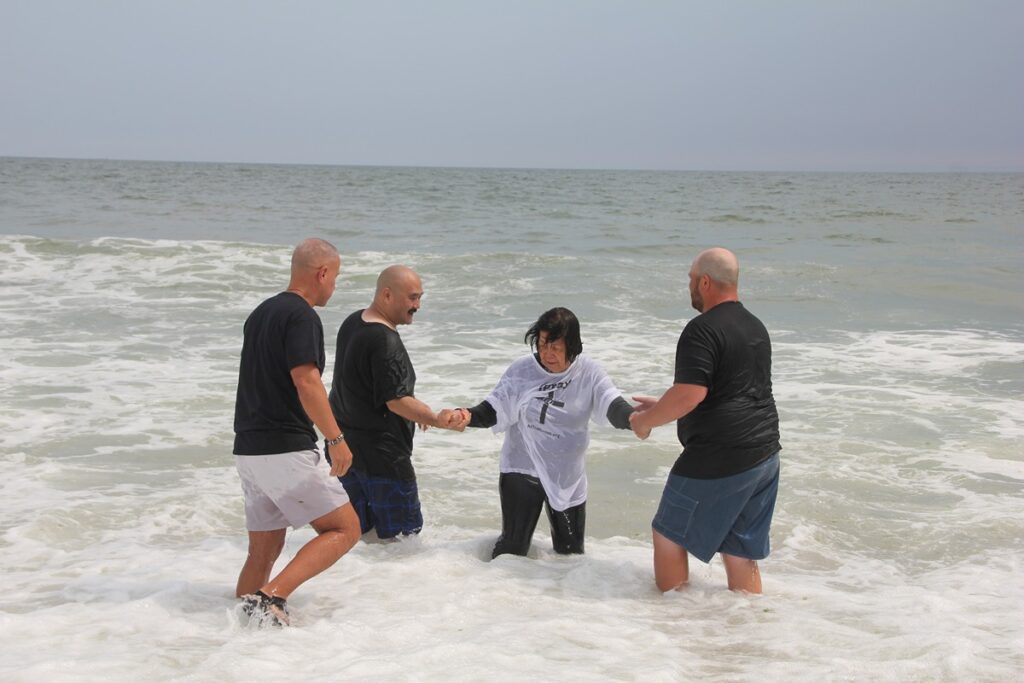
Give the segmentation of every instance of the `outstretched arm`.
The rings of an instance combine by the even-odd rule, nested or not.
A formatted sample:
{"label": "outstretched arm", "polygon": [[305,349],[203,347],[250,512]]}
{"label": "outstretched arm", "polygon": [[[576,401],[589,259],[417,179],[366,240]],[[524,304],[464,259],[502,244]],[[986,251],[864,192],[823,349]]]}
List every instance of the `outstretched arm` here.
{"label": "outstretched arm", "polygon": [[385,402],[391,412],[418,424],[425,430],[429,426],[460,431],[464,430],[464,425],[460,425],[457,419],[453,419],[453,411],[445,409],[435,414],[429,405],[412,396],[405,396]]}
{"label": "outstretched arm", "polygon": [[639,438],[646,439],[653,428],[681,418],[690,412],[705,399],[708,392],[707,387],[690,384],[674,384],[656,401],[649,397],[639,396],[633,396],[634,400],[640,402],[635,411],[629,418],[632,429]]}

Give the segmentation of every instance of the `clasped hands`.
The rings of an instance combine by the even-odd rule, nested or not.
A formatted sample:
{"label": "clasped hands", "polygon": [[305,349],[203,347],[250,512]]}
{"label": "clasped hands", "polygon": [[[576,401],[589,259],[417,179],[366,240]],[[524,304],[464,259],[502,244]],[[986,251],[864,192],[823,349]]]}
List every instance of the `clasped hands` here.
{"label": "clasped hands", "polygon": [[[462,432],[469,424],[471,416],[468,410],[464,408],[444,408],[436,414],[434,426],[439,428]],[[421,423],[420,427],[424,432],[431,426]]]}
{"label": "clasped hands", "polygon": [[[629,417],[631,429],[639,439],[644,440],[648,438],[652,430],[653,425],[646,424],[645,413],[657,404],[658,398],[640,395],[631,397],[638,403],[634,406],[634,411]],[[439,428],[462,432],[469,425],[471,418],[470,412],[464,408],[445,408],[437,413],[435,425]],[[421,424],[421,429],[426,430],[429,425]]]}
{"label": "clasped hands", "polygon": [[634,433],[639,439],[644,440],[648,438],[652,430],[652,426],[646,424],[645,413],[651,409],[658,402],[657,398],[642,395],[631,397],[638,403],[634,407],[634,412],[630,414],[629,419],[631,428]]}

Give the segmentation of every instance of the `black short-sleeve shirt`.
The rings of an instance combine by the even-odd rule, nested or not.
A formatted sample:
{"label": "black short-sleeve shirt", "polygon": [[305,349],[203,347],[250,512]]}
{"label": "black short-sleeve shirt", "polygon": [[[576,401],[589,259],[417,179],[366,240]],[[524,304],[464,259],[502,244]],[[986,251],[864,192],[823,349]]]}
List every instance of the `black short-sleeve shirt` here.
{"label": "black short-sleeve shirt", "polygon": [[353,467],[372,475],[408,481],[416,478],[411,459],[415,424],[390,411],[385,403],[390,400],[414,395],[416,376],[413,366],[399,334],[384,324],[363,321],[361,309],[351,314],[342,324],[339,330],[330,401],[334,415],[342,429],[353,454]]}
{"label": "black short-sleeve shirt", "polygon": [[708,387],[708,395],[693,411],[677,421],[677,435],[684,448],[671,473],[694,478],[718,478],[741,473],[780,451],[778,416],[772,392],[771,369],[771,342],[765,326],[740,303],[734,301],[721,303],[691,320],[683,330],[677,346],[674,382]]}
{"label": "black short-sleeve shirt", "polygon": [[263,455],[304,450],[316,447],[316,436],[312,422],[304,411],[290,373],[293,368],[312,363],[323,373],[325,358],[322,323],[314,309],[297,293],[283,292],[260,304],[245,321],[234,420],[235,439],[233,452],[238,455]]}

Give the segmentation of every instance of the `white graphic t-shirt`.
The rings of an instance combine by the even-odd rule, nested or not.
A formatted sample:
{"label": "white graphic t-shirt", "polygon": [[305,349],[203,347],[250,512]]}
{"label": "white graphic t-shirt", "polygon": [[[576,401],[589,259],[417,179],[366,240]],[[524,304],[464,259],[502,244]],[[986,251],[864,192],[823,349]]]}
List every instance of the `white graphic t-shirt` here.
{"label": "white graphic t-shirt", "polygon": [[587,494],[587,482],[583,457],[589,442],[588,423],[591,419],[600,424],[608,424],[606,415],[611,402],[622,394],[597,362],[581,353],[565,372],[555,374],[546,371],[532,354],[511,363],[486,400],[496,410],[497,422],[492,429],[496,433],[506,432],[499,465],[501,472],[515,472],[539,477],[553,510],[560,511],[585,502]]}

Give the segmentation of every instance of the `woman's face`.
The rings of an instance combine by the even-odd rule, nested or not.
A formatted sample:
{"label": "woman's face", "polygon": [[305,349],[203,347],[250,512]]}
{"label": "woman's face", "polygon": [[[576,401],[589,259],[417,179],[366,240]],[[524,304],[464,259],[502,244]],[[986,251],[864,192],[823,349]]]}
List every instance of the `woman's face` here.
{"label": "woman's face", "polygon": [[567,353],[565,339],[560,339],[549,342],[547,338],[547,333],[543,330],[539,332],[538,341],[538,353],[542,364],[549,372],[558,373],[565,371],[570,365],[567,359]]}

